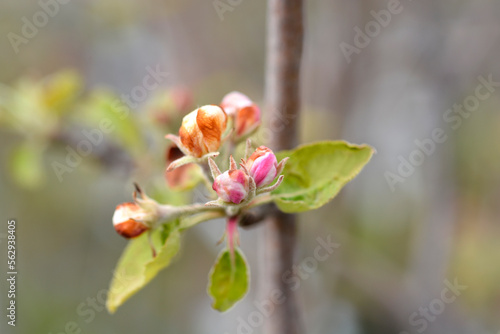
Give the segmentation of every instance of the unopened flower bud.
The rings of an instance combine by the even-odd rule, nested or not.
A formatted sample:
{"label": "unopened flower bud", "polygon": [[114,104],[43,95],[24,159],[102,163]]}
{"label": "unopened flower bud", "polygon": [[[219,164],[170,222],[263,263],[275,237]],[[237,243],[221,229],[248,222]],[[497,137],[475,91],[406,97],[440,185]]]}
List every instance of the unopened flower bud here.
{"label": "unopened flower bud", "polygon": [[211,152],[217,152],[220,146],[222,135],[226,128],[226,123],[227,117],[225,112],[220,107],[213,105],[206,105],[193,111],[184,117],[179,131],[180,141],[184,149],[190,155],[199,158]]}
{"label": "unopened flower bud", "polygon": [[234,116],[235,120],[235,129],[237,137],[242,137],[251,133],[260,125],[261,115],[259,107],[244,94],[235,91],[227,94],[223,99],[221,103],[221,106],[228,115]]}
{"label": "unopened flower bud", "polygon": [[113,217],[113,224],[116,230],[119,234],[127,239],[137,237],[146,231],[150,229],[151,215],[135,203],[126,202],[121,204],[116,207]]}
{"label": "unopened flower bud", "polygon": [[277,168],[278,166],[277,159],[272,150],[264,146],[259,146],[256,150],[248,159],[246,162],[246,166],[250,174],[255,181],[257,187],[265,186],[269,184],[276,178],[277,174]]}
{"label": "unopened flower bud", "polygon": [[239,204],[247,197],[249,190],[249,179],[247,175],[241,170],[235,169],[231,169],[216,177],[213,184],[213,188],[221,199],[226,202],[231,202],[235,204]]}
{"label": "unopened flower bud", "polygon": [[224,96],[220,105],[228,115],[236,115],[238,110],[253,104],[252,100],[246,95],[236,91],[234,91],[229,93]]}

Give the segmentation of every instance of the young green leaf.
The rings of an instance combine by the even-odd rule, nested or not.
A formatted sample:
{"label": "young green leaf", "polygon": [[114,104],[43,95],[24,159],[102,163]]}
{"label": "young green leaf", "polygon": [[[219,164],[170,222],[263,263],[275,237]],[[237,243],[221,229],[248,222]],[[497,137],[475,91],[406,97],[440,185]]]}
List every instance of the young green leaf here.
{"label": "young green leaf", "polygon": [[177,226],[172,226],[172,229],[163,230],[159,229],[154,231],[151,237],[157,251],[157,256],[153,259],[147,233],[146,233],[137,238],[130,241],[118,263],[109,291],[106,306],[110,313],[114,313],[116,309],[153,279],[159,272],[170,264],[172,259],[177,253],[180,247],[180,233]]}
{"label": "young green leaf", "polygon": [[326,141],[300,146],[294,150],[279,152],[277,155],[279,159],[290,157],[283,172],[284,178],[283,183],[273,193],[277,206],[284,212],[291,213],[302,212],[319,208],[335,197],[344,185],[356,176],[370,159],[374,151],[369,145],[355,145],[342,141]]}
{"label": "young green leaf", "polygon": [[74,70],[66,69],[68,70],[62,70],[51,75],[44,80],[43,85],[42,98],[46,107],[53,113],[62,114],[73,109],[68,107],[75,101],[82,88],[83,84],[81,76]]}
{"label": "young green leaf", "polygon": [[142,155],[147,145],[140,128],[136,113],[131,112],[127,104],[126,104],[111,92],[104,90],[95,90],[83,106],[84,111],[76,115],[78,121],[93,128],[105,128],[110,130],[105,131],[111,140],[125,149],[134,157]]}
{"label": "young green leaf", "polygon": [[11,158],[9,162],[10,172],[14,180],[22,187],[31,189],[40,186],[44,179],[43,152],[44,148],[42,146],[32,143],[27,142],[15,147],[11,154]]}
{"label": "young green leaf", "polygon": [[208,293],[212,297],[213,301],[212,307],[217,310],[223,312],[231,308],[235,303],[243,298],[248,291],[249,281],[249,272],[245,258],[239,249],[235,250],[234,264],[232,263],[229,249],[224,249],[219,255],[209,275]]}

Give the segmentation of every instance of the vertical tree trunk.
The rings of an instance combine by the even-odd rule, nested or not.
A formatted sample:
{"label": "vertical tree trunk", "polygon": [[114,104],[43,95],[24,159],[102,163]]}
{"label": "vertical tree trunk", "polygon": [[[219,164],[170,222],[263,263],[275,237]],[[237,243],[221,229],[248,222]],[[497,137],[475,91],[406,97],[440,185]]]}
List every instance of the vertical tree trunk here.
{"label": "vertical tree trunk", "polygon": [[[302,0],[268,0],[268,23],[265,104],[266,113],[270,116],[268,127],[272,133],[271,148],[276,151],[293,148],[298,142],[298,123],[300,104],[299,78],[303,39],[303,5]],[[295,216],[281,213],[277,210],[272,210],[261,231],[261,249],[260,261],[261,265],[260,290],[261,300],[269,300],[273,296],[281,296],[271,315],[265,319],[264,328],[264,334],[297,334],[302,332],[302,326],[295,294],[282,278],[284,273],[292,268],[294,259],[296,237],[297,229]]]}

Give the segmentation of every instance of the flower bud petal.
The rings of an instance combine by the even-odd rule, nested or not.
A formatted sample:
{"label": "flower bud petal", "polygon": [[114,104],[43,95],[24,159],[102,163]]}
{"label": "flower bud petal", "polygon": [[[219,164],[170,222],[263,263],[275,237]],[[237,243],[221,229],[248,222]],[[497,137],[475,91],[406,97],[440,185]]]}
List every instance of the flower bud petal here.
{"label": "flower bud petal", "polygon": [[223,110],[219,106],[210,105],[209,106],[205,106],[199,109],[197,114],[196,121],[201,132],[203,136],[203,143],[207,151],[205,154],[210,152],[214,152],[218,151],[220,144],[222,135],[226,127],[227,116]]}
{"label": "flower bud petal", "polygon": [[179,130],[179,136],[182,144],[189,154],[196,157],[202,157],[204,152],[203,141],[203,137],[201,132],[196,122],[197,110],[190,113],[183,118],[182,124]]}
{"label": "flower bud petal", "polygon": [[228,115],[236,115],[238,110],[253,104],[249,97],[237,91],[234,91],[229,93],[224,96],[220,105]]}
{"label": "flower bud petal", "polygon": [[276,157],[272,151],[268,148],[264,146],[259,146],[256,150],[249,158],[247,161],[247,168],[250,174],[254,179],[257,187],[265,186],[269,184],[276,178],[277,174],[277,161]]}
{"label": "flower bud petal", "polygon": [[230,202],[235,204],[239,204],[247,197],[249,190],[249,180],[247,175],[241,170],[233,169],[234,170],[229,170],[219,175],[215,180],[213,184],[213,188],[221,199],[226,202]]}
{"label": "flower bud petal", "polygon": [[243,108],[239,110],[237,114],[235,128],[236,126],[236,133],[238,137],[244,136],[252,132],[260,123],[260,110],[258,106],[254,104]]}
{"label": "flower bud petal", "polygon": [[127,239],[137,237],[150,228],[145,222],[148,217],[148,215],[141,207],[134,203],[122,203],[116,207],[113,217],[113,224],[117,232],[121,235]]}
{"label": "flower bud petal", "polygon": [[237,137],[241,137],[247,135],[257,128],[260,123],[261,115],[259,107],[255,104],[245,95],[239,92],[234,91],[224,96],[220,106],[225,110],[227,114],[235,117],[235,128]]}
{"label": "flower bud petal", "polygon": [[197,157],[201,157],[208,153],[218,151],[220,144],[222,135],[225,130],[227,117],[225,113],[219,106],[208,105],[197,109],[184,117],[179,132],[181,142],[190,155]]}

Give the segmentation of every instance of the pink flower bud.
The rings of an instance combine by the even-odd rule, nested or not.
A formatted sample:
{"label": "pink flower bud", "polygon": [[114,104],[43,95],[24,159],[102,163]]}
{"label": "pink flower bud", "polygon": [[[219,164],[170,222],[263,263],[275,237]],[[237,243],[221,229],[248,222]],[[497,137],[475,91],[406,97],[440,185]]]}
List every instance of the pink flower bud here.
{"label": "pink flower bud", "polygon": [[113,217],[113,224],[116,230],[119,234],[127,239],[137,237],[143,233],[150,228],[147,223],[148,217],[148,213],[143,210],[140,206],[134,203],[127,202],[121,204],[116,207]]}
{"label": "pink flower bud", "polygon": [[229,93],[224,96],[220,105],[228,115],[236,115],[238,110],[253,104],[252,100],[245,95],[236,91],[234,91]]}
{"label": "pink flower bud", "polygon": [[216,177],[213,184],[213,188],[221,199],[226,202],[231,202],[235,204],[239,204],[247,197],[249,190],[249,179],[247,175],[241,170],[236,169],[232,169],[223,173]]}
{"label": "pink flower bud", "polygon": [[256,150],[248,159],[246,163],[246,166],[250,174],[254,179],[257,187],[265,186],[269,184],[276,178],[277,174],[277,159],[272,150],[264,146],[259,146]]}
{"label": "pink flower bud", "polygon": [[233,91],[235,92],[228,93],[223,99],[220,106],[223,108],[228,115],[232,115],[235,119],[235,125],[236,135],[239,137],[247,135],[257,128],[260,123],[261,116],[259,107],[255,104],[245,95],[239,92]]}
{"label": "pink flower bud", "polygon": [[206,105],[190,113],[184,117],[179,132],[180,141],[189,155],[199,158],[208,153],[213,152],[217,152],[221,143],[222,135],[225,130],[227,117],[225,112],[220,107],[212,105]]}

